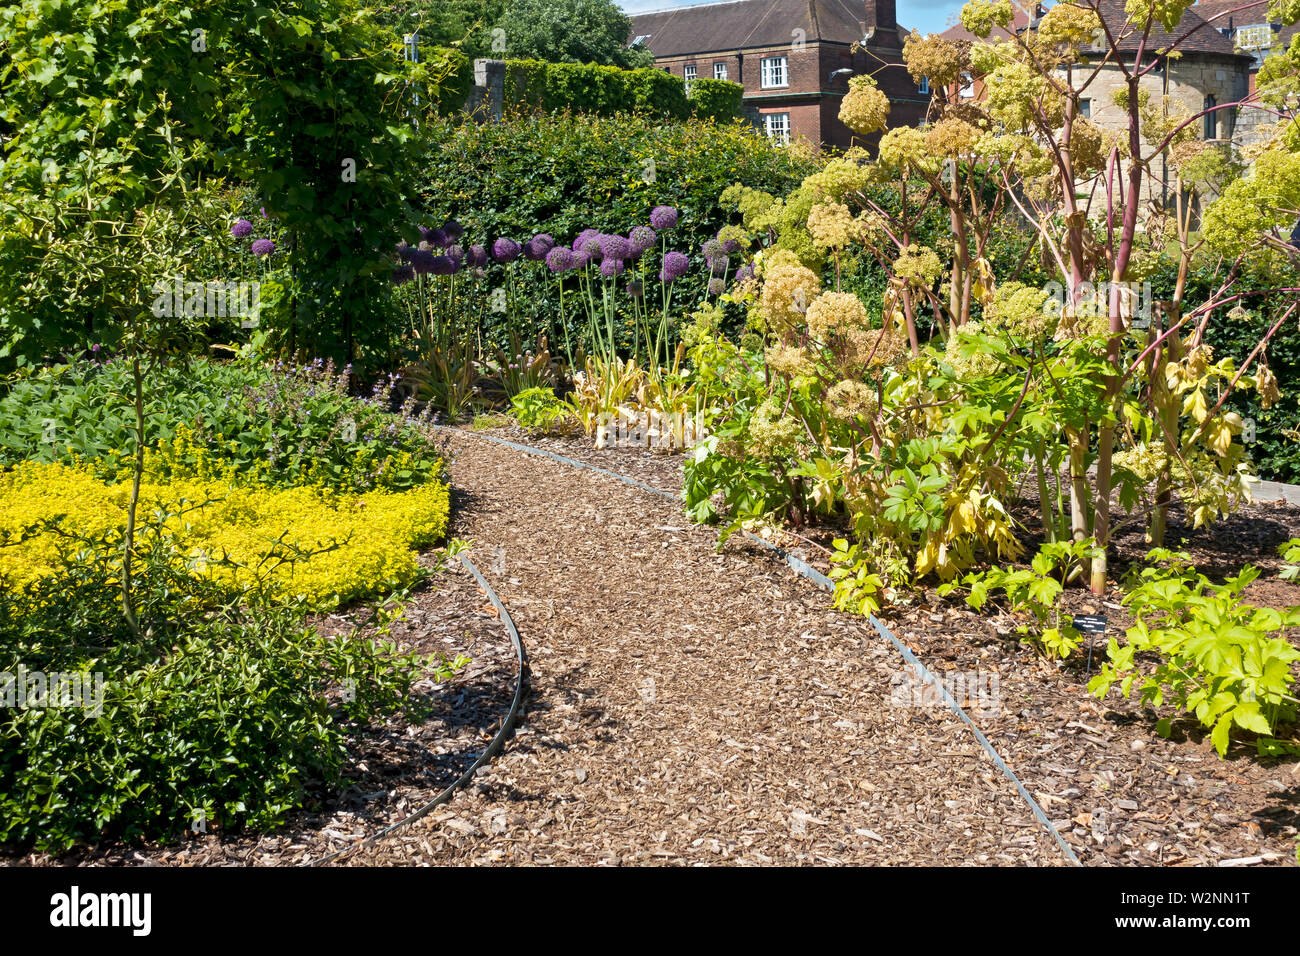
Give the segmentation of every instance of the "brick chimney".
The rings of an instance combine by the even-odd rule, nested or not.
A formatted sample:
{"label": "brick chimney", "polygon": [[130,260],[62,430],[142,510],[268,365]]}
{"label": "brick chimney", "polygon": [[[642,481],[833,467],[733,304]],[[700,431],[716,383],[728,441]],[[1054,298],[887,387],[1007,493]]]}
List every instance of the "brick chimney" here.
{"label": "brick chimney", "polygon": [[869,30],[874,26],[881,30],[895,30],[897,25],[895,0],[864,0],[866,29]]}

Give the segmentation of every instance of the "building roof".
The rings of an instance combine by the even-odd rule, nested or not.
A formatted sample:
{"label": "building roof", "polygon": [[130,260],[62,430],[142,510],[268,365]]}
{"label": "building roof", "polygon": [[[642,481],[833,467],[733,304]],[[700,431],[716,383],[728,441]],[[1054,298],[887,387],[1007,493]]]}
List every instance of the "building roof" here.
{"label": "building roof", "polygon": [[[1225,10],[1248,3],[1253,0],[1201,0],[1186,11],[1173,32],[1166,31],[1158,20],[1153,23],[1144,48],[1151,53],[1170,46],[1177,41],[1179,50],[1185,53],[1232,55],[1236,53],[1232,40],[1222,34],[1219,27],[1227,27],[1226,18],[1208,24],[1199,11],[1208,11],[1211,17]],[[1129,23],[1124,0],[1097,0],[1097,10],[1112,33],[1118,37],[1117,49],[1126,52],[1136,52],[1142,39],[1142,31]],[[1029,12],[1034,7],[1016,2],[1014,18],[1010,30],[1018,32],[1034,22]],[[976,40],[975,36],[959,24],[941,34],[951,40]],[[995,28],[993,38],[1005,32]],[[1259,0],[1265,6],[1268,0]]]}
{"label": "building roof", "polygon": [[[1158,19],[1154,21],[1146,38],[1145,50],[1151,52],[1170,47],[1177,43],[1177,49],[1183,53],[1217,54],[1231,56],[1236,54],[1233,42],[1201,17],[1194,6],[1187,9],[1173,31],[1166,31]],[[1135,53],[1143,39],[1143,31],[1128,21],[1124,0],[1098,0],[1098,11],[1113,34],[1119,35],[1118,50]]]}
{"label": "building roof", "polygon": [[849,43],[862,41],[866,25],[866,9],[861,0],[732,0],[728,2],[700,5],[632,16],[631,38],[646,36],[645,45],[659,58],[727,50],[787,45],[800,29],[806,42],[823,41]]}
{"label": "building roof", "polygon": [[[1033,4],[1026,5],[1013,0],[1013,19],[1011,25],[1005,30],[996,26],[990,35],[990,39],[999,39],[1028,26],[1032,19]],[[979,39],[959,23],[942,32],[941,36],[951,41],[965,40],[970,41],[975,41]]]}
{"label": "building roof", "polygon": [[[1197,0],[1193,9],[1215,29],[1237,29],[1269,22],[1268,13],[1269,0]],[[1282,25],[1280,32],[1274,32],[1274,41],[1288,46],[1292,38],[1300,32],[1300,23],[1289,25]]]}

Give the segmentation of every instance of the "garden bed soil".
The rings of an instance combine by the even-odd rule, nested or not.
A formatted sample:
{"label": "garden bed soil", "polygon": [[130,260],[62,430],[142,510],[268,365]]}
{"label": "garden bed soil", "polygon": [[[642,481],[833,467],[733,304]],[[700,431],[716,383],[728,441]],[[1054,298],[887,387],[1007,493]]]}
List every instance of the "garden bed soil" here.
{"label": "garden bed soil", "polygon": [[[1152,865],[1295,865],[1300,819],[1300,759],[1259,758],[1249,741],[1234,740],[1226,759],[1220,759],[1195,719],[1175,719],[1169,740],[1155,733],[1157,718],[1176,715],[1167,707],[1157,713],[1113,691],[1102,701],[1087,693],[1086,682],[1103,661],[1106,636],[1120,635],[1132,622],[1117,588],[1100,600],[1080,587],[1064,592],[1061,609],[1071,614],[1104,614],[1107,634],[1094,636],[1090,664],[1087,650],[1066,663],[1046,661],[1020,642],[1014,627],[1024,621],[991,604],[978,614],[966,606],[959,593],[941,599],[932,589],[916,596],[911,605],[890,609],[881,617],[936,675],[949,680],[951,689],[972,691],[961,703],[1038,801],[1085,864]],[[1277,545],[1300,534],[1300,509],[1273,502],[1257,502],[1208,528],[1192,529],[1179,508],[1172,509],[1168,543],[1188,553],[1199,569],[1217,579],[1251,563],[1264,572],[1245,594],[1252,603],[1280,608],[1300,604],[1300,585],[1279,580]],[[594,449],[584,436],[537,438],[516,427],[491,431],[493,435],[551,451],[633,477],[673,494],[680,492],[682,457],[624,448]],[[1148,551],[1139,527],[1119,535],[1113,560],[1118,574]],[[821,550],[787,534],[777,539],[824,571],[829,567]],[[805,529],[806,535],[830,540],[834,529]],[[997,686],[998,707],[985,707],[992,686]],[[734,537],[726,552],[750,548]],[[897,668],[888,679],[903,680]]]}
{"label": "garden bed soil", "polygon": [[[270,833],[191,833],[171,844],[128,845],[116,842],[59,855],[34,853],[0,858],[0,863],[11,865],[111,865],[180,866],[292,865],[312,862],[351,845],[418,809],[460,776],[485,749],[508,712],[514,694],[518,667],[514,649],[493,607],[468,571],[453,561],[415,594],[403,619],[394,625],[390,637],[404,647],[453,659],[460,653],[472,660],[443,685],[424,680],[414,688],[432,703],[432,712],[418,725],[399,717],[361,733],[348,747],[347,785],[341,792],[328,793],[318,786],[313,798],[314,807],[292,814],[284,827]],[[325,633],[343,633],[350,628],[348,614],[322,616],[314,622]]]}

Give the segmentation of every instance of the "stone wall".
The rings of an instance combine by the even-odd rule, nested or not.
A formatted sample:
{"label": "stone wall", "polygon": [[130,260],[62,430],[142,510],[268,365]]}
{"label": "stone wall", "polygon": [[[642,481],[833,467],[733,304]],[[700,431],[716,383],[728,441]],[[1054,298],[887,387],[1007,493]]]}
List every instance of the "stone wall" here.
{"label": "stone wall", "polygon": [[[1142,88],[1149,92],[1154,103],[1167,94],[1172,108],[1184,110],[1191,116],[1204,111],[1209,95],[1220,105],[1237,101],[1245,97],[1249,87],[1249,58],[1189,53],[1180,59],[1169,61],[1167,71],[1162,67],[1143,77]],[[1105,130],[1126,128],[1126,115],[1114,102],[1114,92],[1125,85],[1125,77],[1117,65],[1103,68],[1084,94],[1090,98],[1090,118]],[[1207,129],[1203,118],[1195,122],[1196,137],[1240,146],[1237,109],[1226,109],[1218,112],[1212,122],[1212,129]],[[1146,178],[1143,200],[1161,200],[1167,193],[1166,185],[1172,186],[1173,174],[1162,159],[1158,158],[1151,163],[1151,176]],[[1104,200],[1104,184],[1101,191],[1093,203]]]}

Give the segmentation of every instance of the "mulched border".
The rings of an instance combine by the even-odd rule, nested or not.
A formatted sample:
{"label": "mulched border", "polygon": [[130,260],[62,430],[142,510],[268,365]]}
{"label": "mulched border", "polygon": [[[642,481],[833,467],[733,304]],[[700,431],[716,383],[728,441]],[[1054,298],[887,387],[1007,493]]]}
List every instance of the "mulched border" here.
{"label": "mulched border", "polygon": [[[940,677],[979,673],[1000,682],[1002,708],[979,710],[976,723],[1024,782],[1086,865],[1296,865],[1296,837],[1300,830],[1300,758],[1258,758],[1249,746],[1237,743],[1221,761],[1194,720],[1180,719],[1168,741],[1154,732],[1157,714],[1113,693],[1102,702],[1088,694],[1086,655],[1065,665],[1039,659],[1013,635],[1018,621],[1003,613],[975,613],[956,596],[943,600],[931,591],[913,608],[900,608],[885,616],[902,640]],[[1233,570],[1248,562],[1274,573],[1281,562],[1272,550],[1278,542],[1300,534],[1300,510],[1280,503],[1258,503],[1211,529],[1190,530],[1176,509],[1171,517],[1170,542],[1186,549],[1211,573]],[[487,431],[491,435],[549,451],[631,477],[671,494],[680,493],[682,458],[638,449],[596,449],[583,437],[539,437],[513,426]],[[1064,600],[1072,613],[1106,613],[1111,634],[1130,624],[1114,593],[1101,603],[1090,595],[1067,591]],[[1261,604],[1300,603],[1300,587],[1270,578],[1256,583],[1247,596]],[[823,571],[826,566],[817,550],[790,536],[777,535],[778,542]],[[1120,539],[1121,560],[1137,560],[1144,548],[1136,529]],[[1100,637],[1091,658],[1094,672],[1105,645]]]}

